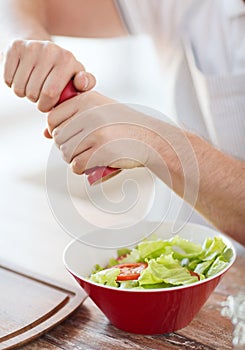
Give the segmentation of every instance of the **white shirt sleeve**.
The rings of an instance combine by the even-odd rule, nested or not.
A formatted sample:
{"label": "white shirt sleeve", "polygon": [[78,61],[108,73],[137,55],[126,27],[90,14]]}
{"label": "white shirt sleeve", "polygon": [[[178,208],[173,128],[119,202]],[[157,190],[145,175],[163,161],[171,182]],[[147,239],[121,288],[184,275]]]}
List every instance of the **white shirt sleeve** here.
{"label": "white shirt sleeve", "polygon": [[114,0],[118,8],[122,18],[130,34],[149,34],[155,39],[161,39],[165,44],[169,44],[179,36],[179,30],[182,19],[191,4],[198,0],[121,0]]}

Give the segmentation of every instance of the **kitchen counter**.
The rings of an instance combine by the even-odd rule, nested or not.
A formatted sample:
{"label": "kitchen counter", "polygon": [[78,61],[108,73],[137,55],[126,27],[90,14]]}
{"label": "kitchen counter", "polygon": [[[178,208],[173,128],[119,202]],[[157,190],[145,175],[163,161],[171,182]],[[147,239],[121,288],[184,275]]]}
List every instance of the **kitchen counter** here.
{"label": "kitchen counter", "polygon": [[112,349],[116,350],[131,349],[150,349],[161,350],[174,349],[178,350],[182,349],[211,350],[228,350],[232,349],[232,335],[233,329],[230,319],[221,316],[222,302],[224,302],[229,295],[235,295],[244,285],[245,280],[244,273],[245,256],[239,256],[233,266],[227,273],[219,285],[195,318],[188,326],[183,329],[173,333],[163,335],[147,336],[127,333],[112,326],[102,313],[90,299],[86,299],[84,303],[64,322],[37,340],[21,348],[21,350],[46,349],[47,350],[71,350],[75,349],[80,350],[93,350]]}

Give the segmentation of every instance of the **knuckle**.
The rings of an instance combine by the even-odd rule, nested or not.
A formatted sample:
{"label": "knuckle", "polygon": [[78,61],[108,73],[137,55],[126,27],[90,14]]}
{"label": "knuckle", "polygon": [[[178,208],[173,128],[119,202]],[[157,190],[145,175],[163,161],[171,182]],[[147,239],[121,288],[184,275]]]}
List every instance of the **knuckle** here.
{"label": "knuckle", "polygon": [[42,112],[44,113],[49,112],[52,107],[53,106],[51,106],[47,104],[45,104],[39,101],[38,105],[38,109]]}
{"label": "knuckle", "polygon": [[58,128],[54,128],[52,132],[52,136],[56,144],[56,145],[60,147],[61,145],[61,141],[60,128],[56,127]]}
{"label": "knuckle", "polygon": [[72,162],[71,164],[71,168],[73,172],[74,173],[78,175],[81,175],[83,173],[83,169],[82,162],[79,158],[75,158]]}
{"label": "knuckle", "polygon": [[71,63],[74,59],[75,61],[75,58],[71,52],[66,50],[63,50],[62,53],[62,58],[64,63],[67,64]]}
{"label": "knuckle", "polygon": [[[57,127],[58,128],[54,128],[52,132],[52,135],[55,140],[55,141],[59,138],[60,132],[59,128]],[[52,130],[52,127],[51,128]]]}
{"label": "knuckle", "polygon": [[20,39],[16,39],[12,41],[11,47],[15,50],[17,50],[24,45],[24,41]]}
{"label": "knuckle", "polygon": [[51,84],[47,87],[44,87],[42,90],[41,94],[42,94],[44,98],[53,100],[57,98],[59,94],[57,87],[56,88],[55,84]]}
{"label": "knuckle", "polygon": [[71,155],[69,149],[69,148],[66,144],[62,144],[60,147],[60,149],[63,159],[68,163],[72,162],[71,161]]}
{"label": "knuckle", "polygon": [[5,66],[8,61],[11,55],[11,58],[14,54],[14,56],[19,58],[19,55],[20,57],[24,45],[24,41],[19,39],[17,39],[10,42],[10,43],[6,49],[6,52],[4,53],[5,59]]}
{"label": "knuckle", "polygon": [[26,48],[28,49],[29,53],[31,53],[35,52],[38,48],[39,46],[40,48],[40,43],[32,40],[28,41],[26,44]]}
{"label": "knuckle", "polygon": [[13,88],[15,94],[19,97],[25,97],[25,89],[21,87],[17,86],[14,86],[14,90]]}
{"label": "knuckle", "polygon": [[43,46],[44,50],[51,54],[51,53],[55,54],[58,50],[58,45],[57,45],[54,43],[49,41],[45,41]]}
{"label": "knuckle", "polygon": [[38,97],[37,94],[36,94],[32,91],[28,91],[27,89],[26,94],[26,96],[29,100],[33,102],[37,102],[38,101]]}
{"label": "knuckle", "polygon": [[49,114],[48,112],[47,118],[47,122],[49,127],[52,132],[53,133],[51,134],[56,133],[57,136],[58,131],[55,124],[54,119],[55,121],[54,114],[55,113],[51,112]]}
{"label": "knuckle", "polygon": [[63,48],[52,42],[46,42],[44,45],[44,49],[47,56],[49,56],[53,57],[57,60],[66,64],[68,64],[73,60],[75,59],[72,53],[69,51]]}

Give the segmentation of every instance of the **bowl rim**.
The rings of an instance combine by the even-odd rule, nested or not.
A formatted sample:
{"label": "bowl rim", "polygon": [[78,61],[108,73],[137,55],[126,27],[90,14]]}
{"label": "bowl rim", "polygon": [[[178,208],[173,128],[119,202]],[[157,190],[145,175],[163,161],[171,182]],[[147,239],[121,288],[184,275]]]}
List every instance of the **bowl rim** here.
{"label": "bowl rim", "polygon": [[[70,247],[74,244],[79,241],[79,237],[74,239],[68,243],[63,252],[63,263],[68,272],[72,274],[75,277],[85,282],[86,283],[91,284],[97,287],[117,291],[128,293],[128,292],[141,293],[150,293],[148,292],[157,293],[175,291],[188,288],[198,286],[207,283],[212,280],[223,275],[226,271],[230,269],[234,263],[237,257],[237,255],[235,247],[229,236],[228,236],[221,232],[216,230],[215,228],[209,227],[208,226],[206,227],[217,233],[214,235],[222,238],[227,245],[228,242],[229,248],[232,248],[233,255],[230,262],[225,268],[215,275],[199,281],[190,284],[171,287],[166,288],[148,289],[129,289],[131,288],[126,289],[103,285],[92,281],[87,278],[89,277],[82,277],[70,268],[66,262],[66,254]],[[206,226],[201,224],[191,223],[187,223],[188,226],[199,227],[205,228]],[[98,248],[104,250],[106,248]],[[152,220],[147,222],[153,222]],[[172,224],[169,221],[168,224]],[[92,231],[94,232],[100,229]]]}

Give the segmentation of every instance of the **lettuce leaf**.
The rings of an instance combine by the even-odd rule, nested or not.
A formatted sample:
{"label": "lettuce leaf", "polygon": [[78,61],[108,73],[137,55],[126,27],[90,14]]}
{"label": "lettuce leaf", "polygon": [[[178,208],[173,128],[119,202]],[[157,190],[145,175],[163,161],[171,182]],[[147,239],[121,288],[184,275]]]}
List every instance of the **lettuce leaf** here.
{"label": "lettuce leaf", "polygon": [[224,261],[222,256],[220,256],[216,258],[216,259],[213,263],[208,271],[207,270],[206,277],[210,277],[215,275],[217,274],[225,268],[229,263],[230,262]]}
{"label": "lettuce leaf", "polygon": [[171,252],[172,250],[172,245],[169,241],[165,241],[158,239],[159,240],[151,241],[146,241],[142,242],[138,245],[138,249],[140,257],[140,258],[143,262],[146,259],[153,259],[158,257],[162,254],[167,254]]}
{"label": "lettuce leaf", "polygon": [[186,258],[191,259],[199,257],[203,252],[203,247],[199,244],[194,243],[183,238],[177,235],[173,238],[171,242],[172,244],[172,248],[174,252],[174,257],[180,259],[178,260]]}
{"label": "lettuce leaf", "polygon": [[120,269],[118,268],[108,268],[110,269],[105,269],[96,273],[91,275],[90,280],[96,283],[114,287],[118,287],[118,282],[117,284],[116,279],[120,272]]}
{"label": "lettuce leaf", "polygon": [[133,263],[142,261],[142,258],[141,260],[140,255],[138,249],[134,248],[126,257],[120,260],[120,264],[123,263]]}
{"label": "lettuce leaf", "polygon": [[144,289],[167,288],[180,285],[185,285],[199,281],[198,277],[190,275],[190,270],[198,274],[201,280],[215,275],[224,269],[229,263],[233,254],[232,249],[228,248],[220,237],[210,238],[206,239],[202,245],[191,242],[179,236],[176,236],[169,240],[155,239],[143,241],[136,247],[131,250],[124,250],[118,251],[119,256],[126,254],[124,258],[120,259],[120,264],[126,263],[147,262],[148,266],[141,272],[140,277],[136,280],[120,281],[116,281],[117,277],[120,273],[120,269],[116,267],[110,267],[118,264],[117,258],[111,258],[106,270],[101,268],[98,264],[90,278],[94,282],[109,286],[125,289]]}
{"label": "lettuce leaf", "polygon": [[156,260],[153,259],[149,261],[148,267],[142,271],[141,275],[138,280],[140,286],[153,284],[166,283],[164,284],[179,285],[188,284],[199,281],[196,276],[191,276],[189,271],[184,267],[181,266],[178,261],[174,259],[172,254],[170,254],[165,256],[163,255]]}
{"label": "lettuce leaf", "polygon": [[202,258],[202,260],[206,261],[207,260],[212,260],[222,253],[226,247],[225,243],[223,241],[220,237],[215,237],[214,239],[210,239],[210,238],[205,241],[203,247],[204,255]]}
{"label": "lettuce leaf", "polygon": [[197,265],[194,270],[194,272],[198,273],[199,275],[201,274],[205,275],[205,274],[208,270],[212,264],[213,262],[213,260],[207,260],[209,261],[205,261],[198,264]]}

